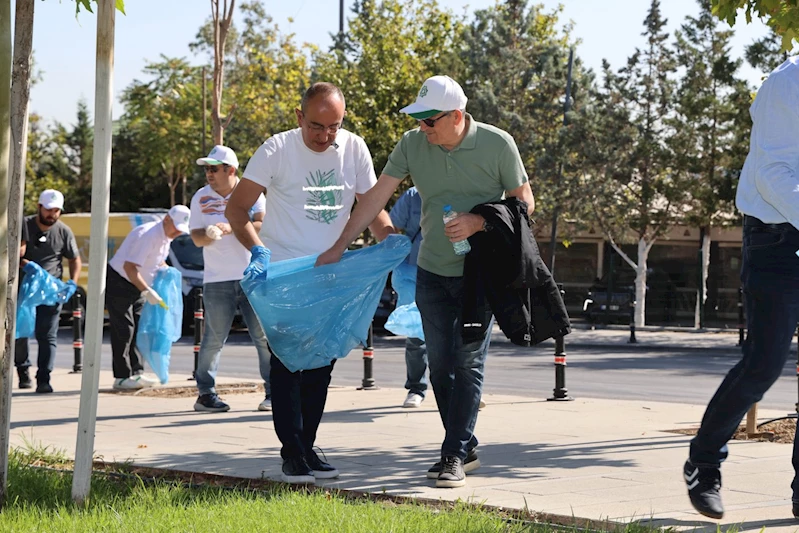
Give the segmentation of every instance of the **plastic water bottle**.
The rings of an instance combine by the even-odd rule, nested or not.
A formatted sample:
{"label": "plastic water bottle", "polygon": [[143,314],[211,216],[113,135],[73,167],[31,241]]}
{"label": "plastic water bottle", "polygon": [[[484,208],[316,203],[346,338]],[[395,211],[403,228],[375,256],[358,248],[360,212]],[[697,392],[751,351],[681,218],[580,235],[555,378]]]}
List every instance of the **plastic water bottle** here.
{"label": "plastic water bottle", "polygon": [[[465,255],[470,252],[471,248],[469,241],[465,238],[464,240],[453,242],[453,247],[456,255]],[[443,220],[445,225],[456,217],[458,213],[452,210],[450,205],[445,205],[443,209],[444,213]]]}

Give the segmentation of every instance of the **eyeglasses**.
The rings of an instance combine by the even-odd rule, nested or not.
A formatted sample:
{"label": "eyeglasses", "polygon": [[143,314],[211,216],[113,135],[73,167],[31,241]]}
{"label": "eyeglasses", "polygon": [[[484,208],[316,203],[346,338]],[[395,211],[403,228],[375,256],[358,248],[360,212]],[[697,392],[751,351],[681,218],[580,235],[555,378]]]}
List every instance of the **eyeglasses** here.
{"label": "eyeglasses", "polygon": [[436,122],[447,116],[451,114],[451,110],[434,119],[430,118],[418,120],[421,122],[425,124],[426,126],[431,128],[435,127]]}
{"label": "eyeglasses", "polygon": [[322,132],[326,131],[328,134],[333,135],[337,133],[344,125],[341,123],[334,124],[327,126],[314,122],[308,120],[303,113],[303,118],[305,122],[309,129],[315,132]]}
{"label": "eyeglasses", "polygon": [[216,173],[219,169],[222,169],[226,172],[229,167],[230,166],[223,164],[221,165],[205,165],[204,168],[204,172],[207,174],[212,174]]}

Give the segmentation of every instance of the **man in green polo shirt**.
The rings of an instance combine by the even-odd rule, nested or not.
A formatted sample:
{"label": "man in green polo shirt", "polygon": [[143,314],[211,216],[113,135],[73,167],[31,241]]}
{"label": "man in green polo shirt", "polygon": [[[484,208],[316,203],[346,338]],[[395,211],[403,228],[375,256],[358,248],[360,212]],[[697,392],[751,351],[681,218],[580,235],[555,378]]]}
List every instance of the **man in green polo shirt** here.
{"label": "man in green polo shirt", "polygon": [[[441,448],[441,461],[428,470],[428,477],[437,479],[436,487],[457,487],[465,485],[465,472],[473,470],[480,464],[475,451],[477,440],[473,435],[482,391],[485,358],[491,327],[483,339],[464,345],[460,336],[464,257],[455,254],[452,244],[485,229],[483,217],[468,212],[476,205],[500,200],[503,196],[514,196],[527,203],[529,214],[534,210],[534,199],[517,146],[508,133],[492,126],[475,121],[465,110],[467,99],[460,85],[448,76],[434,76],[424,82],[414,103],[400,110],[419,121],[419,127],[405,133],[394,149],[376,185],[362,196],[337,242],[318,258],[317,265],[337,262],[347,247],[381,211],[403,179],[410,175],[422,199],[421,228],[423,239],[418,258],[417,290],[416,301],[421,314],[428,352],[431,381],[445,431],[445,438]],[[443,218],[445,204],[460,214],[444,226]]]}

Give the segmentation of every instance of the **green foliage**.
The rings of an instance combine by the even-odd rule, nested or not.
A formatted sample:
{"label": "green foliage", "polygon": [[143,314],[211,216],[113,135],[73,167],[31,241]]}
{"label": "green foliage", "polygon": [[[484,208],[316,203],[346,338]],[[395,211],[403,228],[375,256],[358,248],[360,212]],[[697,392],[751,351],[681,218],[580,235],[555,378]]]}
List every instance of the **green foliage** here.
{"label": "green foliage", "polygon": [[700,0],[701,11],[698,18],[688,17],[676,35],[676,54],[678,66],[684,70],[676,95],[675,114],[669,121],[675,132],[668,141],[674,153],[674,168],[688,180],[691,196],[685,208],[686,221],[692,226],[703,227],[725,225],[738,221],[734,203],[738,176],[745,155],[751,126],[748,116],[749,86],[735,76],[742,61],[731,59],[729,51],[732,31],[719,31],[717,21],[711,14],[709,0]]}
{"label": "green foliage", "polygon": [[[327,53],[315,53],[313,80],[333,82],[341,88],[346,98],[347,106],[346,128],[364,138],[372,154],[376,173],[380,174],[392,150],[404,132],[417,126],[416,122],[398,112],[401,108],[413,102],[423,81],[432,75],[445,74],[457,79],[462,78],[463,66],[460,59],[461,46],[462,19],[439,7],[435,0],[358,0],[352,8],[353,16],[349,22],[349,31],[339,38],[335,49]],[[398,195],[411,185],[408,180],[398,190]]]}
{"label": "green foliage", "polygon": [[[67,177],[71,172],[63,158],[58,153],[61,148],[54,140],[50,131],[43,127],[41,117],[32,113],[29,118],[24,200],[23,213],[27,214],[36,213],[38,198],[43,190],[51,188],[63,191],[68,191],[68,184]],[[75,209],[68,203],[64,209],[71,212]]]}
{"label": "green foliage", "polygon": [[[141,177],[158,177],[165,180],[169,188],[169,205],[175,205],[176,188],[183,183],[185,189],[187,179],[196,169],[195,161],[201,151],[202,137],[202,106],[200,82],[198,69],[189,65],[184,59],[162,57],[162,62],[147,65],[143,72],[153,79],[147,82],[135,81],[123,91],[121,98],[126,110],[122,122],[138,148],[136,164]],[[187,190],[187,196],[194,192]],[[181,202],[189,200],[185,197]]]}
{"label": "green foliage", "polygon": [[791,50],[799,34],[799,4],[794,1],[772,0],[711,0],[713,14],[725,21],[731,26],[735,25],[738,9],[745,9],[745,15],[747,23],[751,23],[753,15],[766,19],[766,23],[771,27],[774,32],[781,37],[781,48],[786,51]]}
{"label": "green foliage", "polygon": [[[75,0],[76,4],[76,18],[80,13],[81,9],[84,9],[92,14],[93,12],[91,5],[91,1],[97,2],[97,0]],[[125,14],[124,0],[115,0],[115,8],[123,14]]]}

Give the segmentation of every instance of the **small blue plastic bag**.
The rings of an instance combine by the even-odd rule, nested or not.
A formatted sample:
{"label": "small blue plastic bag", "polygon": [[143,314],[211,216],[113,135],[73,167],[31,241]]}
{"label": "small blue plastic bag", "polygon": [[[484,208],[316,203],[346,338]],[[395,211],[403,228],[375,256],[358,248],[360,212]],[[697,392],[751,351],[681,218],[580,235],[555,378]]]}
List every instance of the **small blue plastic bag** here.
{"label": "small blue plastic bag", "polygon": [[367,334],[389,272],[407,256],[410,250],[410,240],[402,235],[390,235],[387,239],[376,245],[357,250],[345,252],[340,262],[315,268],[316,256],[308,256],[269,264],[265,273],[246,275],[240,283],[265,331],[271,350],[291,372],[319,368],[329,365],[332,360],[345,357],[354,347],[366,342]]}
{"label": "small blue plastic bag", "polygon": [[66,303],[74,294],[77,288],[76,284],[71,280],[65,282],[51,275],[37,264],[29,261],[23,268],[25,275],[21,284],[18,296],[15,338],[26,338],[34,336],[35,328],[36,307],[40,305],[54,305]]}
{"label": "small blue plastic bag", "polygon": [[140,316],[136,340],[136,347],[163,385],[169,380],[169,371],[170,355],[172,344],[181,337],[183,313],[183,298],[181,290],[182,278],[180,271],[172,267],[158,269],[153,282],[153,288],[162,298],[166,307],[145,302]]}
{"label": "small blue plastic bag", "polygon": [[395,334],[424,340],[424,334],[421,320],[421,316],[415,301],[417,267],[406,262],[402,262],[392,273],[392,286],[398,296],[397,307],[389,316],[385,324],[385,329]]}

